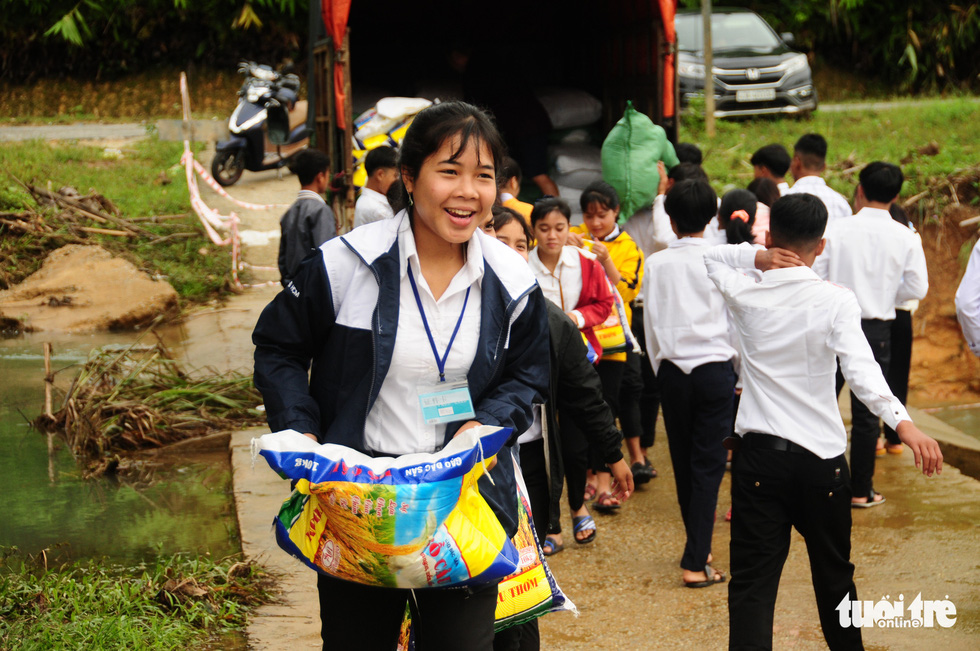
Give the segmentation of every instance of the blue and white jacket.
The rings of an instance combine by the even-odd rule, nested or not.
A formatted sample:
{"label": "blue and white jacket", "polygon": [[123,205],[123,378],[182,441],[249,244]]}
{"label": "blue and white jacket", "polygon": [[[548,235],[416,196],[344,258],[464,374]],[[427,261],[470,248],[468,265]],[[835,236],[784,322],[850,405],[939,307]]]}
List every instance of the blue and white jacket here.
{"label": "blue and white jacket", "polygon": [[[295,277],[263,311],[252,335],[255,349],[254,383],[264,397],[269,426],[274,431],[288,429],[315,434],[320,442],[340,444],[368,454],[364,437],[365,421],[389,369],[398,322],[400,277],[398,231],[407,216],[404,211],[394,218],[370,224],[322,244],[319,254],[306,259]],[[549,334],[545,300],[529,268],[511,249],[477,231],[484,257],[481,326],[476,356],[467,376],[477,420],[481,424],[514,427],[515,435],[528,429],[532,421],[532,403],[544,403],[549,381]],[[517,516],[513,464],[501,462],[491,472],[494,484],[482,478],[478,485],[510,537],[517,531]],[[444,444],[449,442],[462,423],[449,423]]]}

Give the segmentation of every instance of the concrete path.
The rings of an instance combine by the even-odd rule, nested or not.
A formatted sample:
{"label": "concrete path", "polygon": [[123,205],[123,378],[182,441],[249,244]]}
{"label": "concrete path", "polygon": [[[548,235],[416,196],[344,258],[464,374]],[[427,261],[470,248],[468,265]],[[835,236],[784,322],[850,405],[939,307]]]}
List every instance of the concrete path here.
{"label": "concrete path", "polygon": [[250,440],[268,432],[264,427],[234,433],[230,442],[234,492],[239,527],[244,555],[272,573],[276,579],[277,602],[260,607],[250,616],[247,635],[250,650],[296,650],[321,648],[319,613],[315,573],[298,561],[281,550],[276,543],[272,523],[282,503],[290,494],[289,482],[280,478],[261,457],[252,465]]}
{"label": "concrete path", "polygon": [[112,141],[145,138],[148,134],[146,125],[137,123],[99,124],[83,123],[52,125],[5,126],[0,128],[0,142],[32,140],[36,139],[47,140],[108,140]]}

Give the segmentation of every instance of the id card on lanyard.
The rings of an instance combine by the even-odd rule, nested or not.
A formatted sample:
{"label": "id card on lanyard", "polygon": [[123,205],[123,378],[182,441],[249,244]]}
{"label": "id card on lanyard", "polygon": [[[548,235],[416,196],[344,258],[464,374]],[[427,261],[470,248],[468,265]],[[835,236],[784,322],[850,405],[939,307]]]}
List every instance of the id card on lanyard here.
{"label": "id card on lanyard", "polygon": [[467,288],[462,309],[444,354],[440,357],[425,314],[413,272],[409,264],[408,275],[413,292],[430,345],[435,358],[439,373],[439,382],[433,385],[419,387],[419,401],[425,423],[431,425],[467,420],[476,417],[467,381],[463,379],[458,381],[446,382],[445,368],[448,357],[462,322],[471,288]]}

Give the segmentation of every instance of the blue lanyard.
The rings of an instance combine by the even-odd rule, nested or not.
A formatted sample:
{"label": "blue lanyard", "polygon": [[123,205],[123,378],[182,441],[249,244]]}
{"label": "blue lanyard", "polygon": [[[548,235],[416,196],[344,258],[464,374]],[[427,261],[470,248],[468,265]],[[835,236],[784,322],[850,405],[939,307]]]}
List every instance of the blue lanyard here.
{"label": "blue lanyard", "polygon": [[459,318],[449,341],[444,355],[440,358],[439,354],[426,318],[418,289],[410,263],[408,265],[408,275],[414,295],[430,345],[436,361],[439,372],[440,382],[445,382],[445,366],[451,349],[462,322],[471,288],[467,288],[464,298],[464,303]]}

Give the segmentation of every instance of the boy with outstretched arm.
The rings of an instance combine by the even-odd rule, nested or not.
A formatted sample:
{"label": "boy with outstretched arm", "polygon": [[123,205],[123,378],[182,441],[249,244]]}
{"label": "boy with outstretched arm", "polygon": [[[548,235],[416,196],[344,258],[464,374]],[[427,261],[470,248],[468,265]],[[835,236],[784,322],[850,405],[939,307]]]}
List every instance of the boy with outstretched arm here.
{"label": "boy with outstretched arm", "polygon": [[[916,465],[928,476],[941,472],[943,458],[937,443],[914,426],[901,402],[892,395],[860,327],[861,310],[852,291],[821,280],[810,268],[823,249],[828,210],[816,196],[801,194],[784,196],[773,205],[766,252],[745,245],[714,247],[703,254],[709,275],[728,303],[740,341],[743,390],[731,446],[736,450],[732,475],[731,582],[729,586],[730,649],[771,649],[773,615],[780,574],[789,550],[791,527],[795,527],[806,540],[818,610],[825,639],[831,649],[863,649],[860,627],[841,627],[835,609],[843,598],[857,600],[850,557],[851,491],[845,452],[847,436],[839,415],[833,381],[838,357],[845,377],[860,399],[895,429],[902,441],[914,451]],[[758,284],[735,270],[754,266],[765,271]]]}

